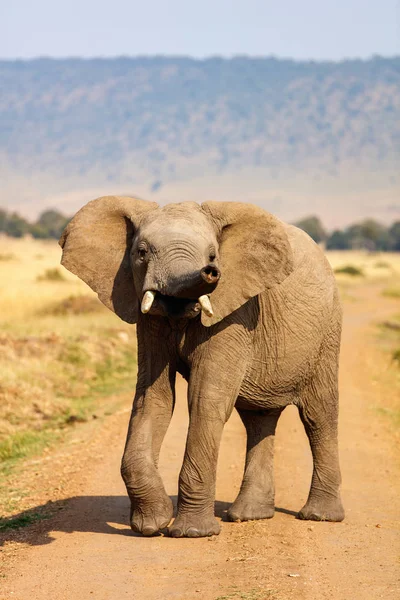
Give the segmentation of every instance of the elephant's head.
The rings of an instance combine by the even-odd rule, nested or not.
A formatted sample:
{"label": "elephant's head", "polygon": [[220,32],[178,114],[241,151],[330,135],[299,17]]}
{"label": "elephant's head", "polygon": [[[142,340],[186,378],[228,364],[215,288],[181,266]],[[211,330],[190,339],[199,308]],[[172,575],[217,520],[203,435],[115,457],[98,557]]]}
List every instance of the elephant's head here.
{"label": "elephant's head", "polygon": [[62,264],[83,280],[96,292],[103,303],[127,322],[137,322],[139,306],[144,313],[180,318],[192,318],[202,313],[202,324],[209,326],[218,322],[265,289],[281,282],[292,271],[292,255],[285,229],[279,220],[256,206],[231,202],[210,202],[200,205],[188,202],[160,207],[155,203],[132,198],[108,196],[90,202],[77,213],[65,230],[60,241],[63,251]]}

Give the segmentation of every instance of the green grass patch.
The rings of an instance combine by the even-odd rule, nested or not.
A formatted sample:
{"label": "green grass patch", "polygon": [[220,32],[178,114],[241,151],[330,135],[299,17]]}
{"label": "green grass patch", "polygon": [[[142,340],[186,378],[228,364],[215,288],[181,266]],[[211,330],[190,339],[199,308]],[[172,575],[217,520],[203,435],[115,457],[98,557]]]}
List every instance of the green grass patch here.
{"label": "green grass patch", "polygon": [[66,344],[62,349],[60,353],[58,358],[59,362],[63,363],[67,363],[77,367],[81,367],[86,364],[90,363],[90,357],[88,353],[85,349],[82,343],[79,343],[79,341],[71,341]]}
{"label": "green grass patch", "polygon": [[127,349],[117,357],[109,357],[96,365],[96,377],[91,387],[92,393],[106,395],[113,392],[117,386],[119,391],[124,391],[128,389],[134,390],[136,379],[136,356],[131,349]]}
{"label": "green grass patch", "polygon": [[[54,430],[45,429],[37,431],[18,431],[4,439],[0,443],[0,474],[5,477],[11,474],[19,460],[40,454],[44,449],[49,447],[57,441],[61,436],[61,430],[53,429]],[[4,493],[5,489],[0,491]]]}
{"label": "green grass patch", "polygon": [[50,518],[50,514],[37,513],[33,512],[29,512],[15,517],[5,518],[0,517],[0,532],[12,529],[14,530],[29,526],[39,521],[44,520]]}
{"label": "green grass patch", "polygon": [[53,337],[15,338],[8,337],[3,339],[3,346],[9,353],[0,374],[0,473],[7,475],[13,471],[19,460],[38,455],[45,449],[64,437],[67,429],[89,420],[101,414],[112,414],[118,401],[114,398],[108,402],[107,396],[118,395],[129,390],[133,396],[136,380],[136,344],[132,338],[120,338],[121,332],[117,330],[107,330],[90,336],[84,335],[68,339],[57,336]]}
{"label": "green grass patch", "polygon": [[348,275],[353,277],[358,276],[364,276],[364,272],[361,268],[354,265],[343,265],[345,266],[335,268],[334,271],[337,274],[343,274]]}
{"label": "green grass patch", "polygon": [[23,458],[33,453],[36,453],[42,450],[52,441],[54,441],[54,433],[47,430],[40,431],[20,431],[8,437],[0,442],[0,460],[3,462]]}

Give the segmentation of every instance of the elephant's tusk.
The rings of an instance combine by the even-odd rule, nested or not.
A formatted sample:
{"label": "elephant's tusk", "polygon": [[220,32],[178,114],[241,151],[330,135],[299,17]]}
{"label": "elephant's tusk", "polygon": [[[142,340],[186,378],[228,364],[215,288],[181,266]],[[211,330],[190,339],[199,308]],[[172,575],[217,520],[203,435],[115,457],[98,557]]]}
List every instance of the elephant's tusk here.
{"label": "elephant's tusk", "polygon": [[145,314],[149,312],[152,306],[155,297],[155,293],[152,291],[146,291],[143,297],[141,305],[141,311],[144,315]]}
{"label": "elephant's tusk", "polygon": [[209,298],[207,295],[203,295],[198,298],[199,302],[202,310],[206,315],[210,317],[214,315],[211,303]]}

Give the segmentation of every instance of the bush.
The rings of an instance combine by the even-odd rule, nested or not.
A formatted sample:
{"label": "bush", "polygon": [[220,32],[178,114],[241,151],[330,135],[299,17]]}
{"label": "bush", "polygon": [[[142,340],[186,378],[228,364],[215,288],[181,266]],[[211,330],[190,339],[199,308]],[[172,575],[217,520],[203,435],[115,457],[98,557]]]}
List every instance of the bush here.
{"label": "bush", "polygon": [[353,265],[348,265],[334,269],[335,274],[344,274],[352,276],[363,276],[364,274],[361,268],[357,267]]}
{"label": "bush", "polygon": [[326,250],[346,250],[350,248],[350,240],[348,235],[345,231],[335,230],[329,237],[326,244]]}
{"label": "bush", "polygon": [[30,226],[28,222],[16,213],[2,215],[1,223],[2,229],[0,230],[12,237],[20,238],[30,232]]}
{"label": "bush", "polygon": [[37,276],[37,281],[46,281],[57,282],[66,281],[65,277],[64,276],[58,268],[50,268],[52,269],[47,269],[42,275]]}
{"label": "bush", "polygon": [[389,249],[395,251],[400,251],[400,221],[395,221],[389,229],[389,238],[390,240],[389,245]]}
{"label": "bush", "polygon": [[372,251],[400,251],[400,221],[393,223],[391,227],[387,228],[380,223],[372,219],[367,219],[363,221],[352,225],[343,230],[335,230],[328,238],[326,246],[328,250],[362,249]]}
{"label": "bush", "polygon": [[0,261],[2,262],[6,262],[11,261],[17,258],[16,257],[14,254],[10,253],[6,253],[4,254],[0,254]]}
{"label": "bush", "polygon": [[399,298],[400,300],[400,286],[396,287],[393,287],[385,288],[382,293],[384,296],[394,298]]}
{"label": "bush", "polygon": [[400,349],[398,349],[394,351],[392,355],[392,358],[394,362],[397,362],[397,364],[400,368]]}
{"label": "bush", "polygon": [[316,243],[320,243],[326,240],[327,234],[324,228],[320,219],[316,216],[312,216],[305,218],[294,224],[299,228],[306,232]]}
{"label": "bush", "polygon": [[64,299],[57,303],[48,307],[41,312],[41,314],[59,316],[76,315],[87,314],[101,311],[104,307],[96,297],[86,296],[69,296],[68,298]]}
{"label": "bush", "polygon": [[47,210],[40,215],[38,220],[32,227],[31,233],[34,237],[41,238],[52,238],[59,239],[64,229],[68,223],[69,219],[56,210]]}
{"label": "bush", "polygon": [[35,223],[30,223],[17,213],[8,213],[5,209],[0,209],[0,232],[6,234],[11,237],[19,238],[29,234],[36,238],[42,239],[46,239],[50,238],[59,239],[63,231],[70,219],[56,210],[47,210],[43,212]]}

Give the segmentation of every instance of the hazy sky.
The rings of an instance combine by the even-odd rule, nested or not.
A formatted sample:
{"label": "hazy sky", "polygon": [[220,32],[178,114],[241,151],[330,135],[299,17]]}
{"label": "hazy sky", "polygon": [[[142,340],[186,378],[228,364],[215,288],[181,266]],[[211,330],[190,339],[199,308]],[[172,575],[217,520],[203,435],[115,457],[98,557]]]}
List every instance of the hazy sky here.
{"label": "hazy sky", "polygon": [[39,56],[99,56],[173,54],[201,57],[215,55],[231,56],[236,54],[271,55],[299,58],[336,59],[347,57],[367,57],[373,54],[392,55],[400,53],[400,2],[396,0],[246,0],[61,0],[0,0],[0,58],[27,58]]}

